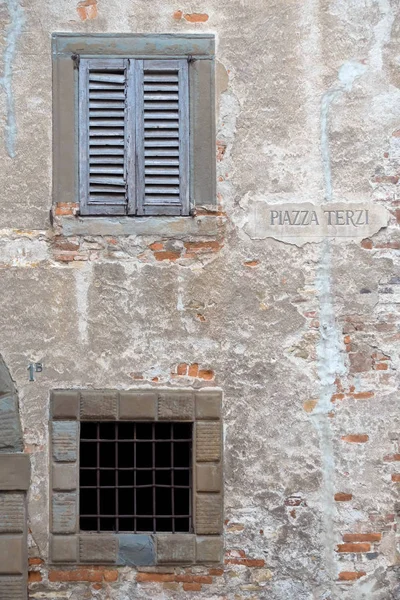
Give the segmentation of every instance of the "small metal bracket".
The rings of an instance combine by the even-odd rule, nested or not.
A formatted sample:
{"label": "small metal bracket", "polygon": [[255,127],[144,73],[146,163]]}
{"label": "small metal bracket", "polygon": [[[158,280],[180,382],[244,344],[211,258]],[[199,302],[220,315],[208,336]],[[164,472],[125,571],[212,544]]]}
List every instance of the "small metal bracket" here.
{"label": "small metal bracket", "polygon": [[74,63],[74,68],[78,69],[79,67],[80,59],[80,55],[78,54],[72,54],[71,57]]}
{"label": "small metal bracket", "polygon": [[187,61],[189,64],[193,62],[195,62],[196,59],[191,55],[188,55],[187,60]]}

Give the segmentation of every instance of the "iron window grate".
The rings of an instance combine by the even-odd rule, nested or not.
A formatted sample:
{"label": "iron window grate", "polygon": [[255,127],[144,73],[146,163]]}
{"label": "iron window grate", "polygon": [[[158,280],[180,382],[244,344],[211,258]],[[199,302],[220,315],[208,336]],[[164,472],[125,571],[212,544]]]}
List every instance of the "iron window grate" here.
{"label": "iron window grate", "polygon": [[82,422],[80,444],[80,527],[81,531],[146,532],[192,532],[192,423],[104,422]]}

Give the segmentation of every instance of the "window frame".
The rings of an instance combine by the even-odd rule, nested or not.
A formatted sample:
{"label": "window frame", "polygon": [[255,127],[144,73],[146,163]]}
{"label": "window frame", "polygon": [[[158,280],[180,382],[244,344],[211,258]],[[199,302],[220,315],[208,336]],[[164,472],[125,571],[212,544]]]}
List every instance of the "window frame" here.
{"label": "window frame", "polygon": [[[144,566],[170,564],[187,564],[220,563],[222,559],[223,495],[222,472],[223,464],[221,406],[223,392],[215,388],[192,389],[152,388],[138,388],[124,391],[112,390],[53,390],[50,402],[51,426],[50,462],[51,470],[50,519],[51,545],[51,562],[57,564],[80,564],[84,563]],[[125,422],[140,421],[169,423],[178,421],[193,423],[192,470],[193,483],[192,496],[193,533],[121,533],[80,531],[79,524],[79,456],[80,420],[87,422]]]}
{"label": "window frame", "polygon": [[[79,58],[105,58],[158,59],[162,60],[185,59],[189,61],[189,195],[190,215],[198,206],[217,206],[216,189],[215,82],[215,36],[211,34],[79,34],[57,33],[52,35],[53,79],[53,204],[80,206],[79,176],[78,75]],[[111,217],[119,221],[143,218],[140,214]],[[96,220],[99,216],[85,215],[82,220]],[[170,216],[172,220],[179,218]]]}

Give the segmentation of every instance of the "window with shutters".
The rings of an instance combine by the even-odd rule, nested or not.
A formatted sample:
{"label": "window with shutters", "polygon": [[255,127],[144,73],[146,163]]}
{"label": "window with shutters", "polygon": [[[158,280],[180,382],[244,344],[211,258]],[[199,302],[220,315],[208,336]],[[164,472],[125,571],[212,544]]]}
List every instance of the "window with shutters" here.
{"label": "window with shutters", "polygon": [[55,34],[53,38],[55,111],[54,188],[55,202],[74,202],[79,205],[79,214],[83,216],[187,216],[193,213],[195,205],[215,205],[214,43],[213,36],[134,35],[116,36],[102,35],[88,36]]}

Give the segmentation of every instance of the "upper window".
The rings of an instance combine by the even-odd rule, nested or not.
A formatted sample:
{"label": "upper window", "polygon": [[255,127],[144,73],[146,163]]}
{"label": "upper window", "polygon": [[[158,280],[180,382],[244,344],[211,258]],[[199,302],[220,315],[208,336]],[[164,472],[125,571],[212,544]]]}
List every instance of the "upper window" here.
{"label": "upper window", "polygon": [[78,35],[55,34],[53,38],[54,74],[54,202],[79,204],[79,214],[86,216],[145,216],[158,215],[175,216],[190,215],[195,206],[215,204],[215,116],[214,83],[214,38],[210,35]]}
{"label": "upper window", "polygon": [[152,215],[156,214],[173,215],[189,215],[189,107],[188,60],[82,59],[79,63],[79,163],[81,214]]}

